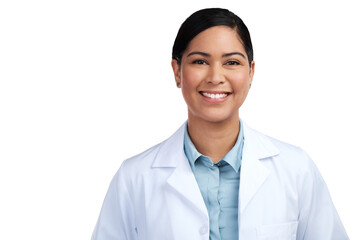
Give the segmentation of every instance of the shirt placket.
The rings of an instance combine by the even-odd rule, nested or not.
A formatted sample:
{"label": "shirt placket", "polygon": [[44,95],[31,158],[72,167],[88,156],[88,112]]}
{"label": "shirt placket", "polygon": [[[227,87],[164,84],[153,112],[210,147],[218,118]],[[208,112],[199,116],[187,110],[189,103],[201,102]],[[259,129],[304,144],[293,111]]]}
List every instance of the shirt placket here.
{"label": "shirt placket", "polygon": [[213,164],[209,158],[206,159],[207,163],[207,167],[209,172],[208,177],[207,198],[208,205],[209,207],[208,211],[209,215],[211,236],[216,237],[213,239],[221,239],[220,234],[219,227],[219,223],[220,205],[218,197],[219,191],[220,178],[220,174],[219,167],[215,164]]}

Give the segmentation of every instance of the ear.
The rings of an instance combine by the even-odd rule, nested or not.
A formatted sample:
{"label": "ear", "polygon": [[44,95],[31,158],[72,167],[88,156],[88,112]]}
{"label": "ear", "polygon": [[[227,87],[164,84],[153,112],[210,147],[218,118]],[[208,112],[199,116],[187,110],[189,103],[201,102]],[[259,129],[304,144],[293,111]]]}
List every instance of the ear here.
{"label": "ear", "polygon": [[177,87],[180,88],[181,88],[181,75],[180,66],[177,61],[178,60],[173,59],[171,62],[172,67],[176,83]]}
{"label": "ear", "polygon": [[250,70],[250,74],[249,72],[250,78],[250,88],[253,80],[255,69],[255,63],[253,60],[251,63]]}

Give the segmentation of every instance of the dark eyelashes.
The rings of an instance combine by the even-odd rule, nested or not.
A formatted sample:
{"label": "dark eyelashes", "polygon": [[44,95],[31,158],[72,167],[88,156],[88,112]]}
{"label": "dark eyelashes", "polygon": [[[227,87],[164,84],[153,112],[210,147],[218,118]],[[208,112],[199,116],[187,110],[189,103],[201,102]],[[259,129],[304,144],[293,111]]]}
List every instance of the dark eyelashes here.
{"label": "dark eyelashes", "polygon": [[240,63],[236,61],[230,61],[226,62],[226,65],[240,65]]}
{"label": "dark eyelashes", "polygon": [[206,61],[202,60],[195,60],[191,63],[194,64],[206,64]]}
{"label": "dark eyelashes", "polygon": [[[229,60],[231,61],[227,61],[224,65],[229,65],[231,66],[236,65],[241,65],[241,63],[237,61],[233,60]],[[205,60],[198,59],[191,62],[193,64],[197,64],[201,65],[208,64]]]}

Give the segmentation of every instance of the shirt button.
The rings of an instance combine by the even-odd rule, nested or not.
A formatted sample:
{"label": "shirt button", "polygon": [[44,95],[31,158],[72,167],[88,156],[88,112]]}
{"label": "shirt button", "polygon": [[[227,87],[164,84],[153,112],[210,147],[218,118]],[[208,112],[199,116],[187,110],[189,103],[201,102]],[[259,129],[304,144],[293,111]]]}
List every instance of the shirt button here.
{"label": "shirt button", "polygon": [[203,235],[207,234],[208,230],[208,227],[207,226],[203,226],[199,229],[199,233],[202,235]]}

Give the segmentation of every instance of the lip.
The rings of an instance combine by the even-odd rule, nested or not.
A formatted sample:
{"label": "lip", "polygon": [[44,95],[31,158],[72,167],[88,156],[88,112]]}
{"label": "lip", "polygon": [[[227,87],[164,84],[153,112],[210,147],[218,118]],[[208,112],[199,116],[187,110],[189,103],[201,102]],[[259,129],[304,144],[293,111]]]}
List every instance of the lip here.
{"label": "lip", "polygon": [[[231,92],[225,91],[216,91],[210,90],[212,91],[207,91],[203,90],[205,91],[199,91],[200,96],[201,94],[202,99],[209,103],[221,103],[227,100],[228,98],[231,94]],[[224,97],[219,96],[215,97],[204,96],[204,92],[207,95],[221,95],[226,94],[226,96]]]}

